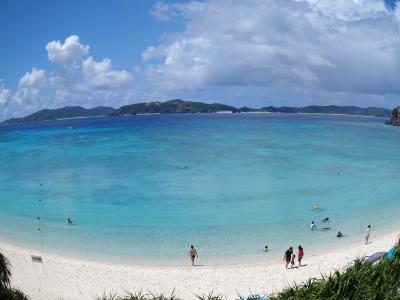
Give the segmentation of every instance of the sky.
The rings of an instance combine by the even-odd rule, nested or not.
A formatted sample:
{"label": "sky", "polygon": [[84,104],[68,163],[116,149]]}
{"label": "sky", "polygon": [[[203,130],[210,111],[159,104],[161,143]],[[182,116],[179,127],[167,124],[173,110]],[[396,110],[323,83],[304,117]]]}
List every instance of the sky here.
{"label": "sky", "polygon": [[0,5],[0,120],[28,114],[41,109],[77,105],[88,107],[103,105],[115,107],[137,102],[160,101],[177,98],[252,107],[274,106],[339,105],[375,106],[391,108],[400,104],[400,4],[395,0],[203,0],[168,1],[138,0],[69,0],[1,0]]}

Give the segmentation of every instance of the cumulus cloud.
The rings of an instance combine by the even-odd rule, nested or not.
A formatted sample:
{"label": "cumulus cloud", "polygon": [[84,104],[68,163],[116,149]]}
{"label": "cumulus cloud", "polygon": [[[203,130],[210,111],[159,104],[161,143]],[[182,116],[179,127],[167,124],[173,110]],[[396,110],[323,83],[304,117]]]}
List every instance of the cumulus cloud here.
{"label": "cumulus cloud", "polygon": [[[147,79],[165,90],[200,90],[206,88],[220,89],[234,87],[254,87],[268,89],[291,89],[295,94],[300,90],[304,94],[311,90],[327,93],[339,93],[377,95],[400,94],[400,85],[397,78],[400,71],[399,9],[398,4],[394,11],[389,10],[383,0],[337,0],[293,0],[285,1],[261,0],[237,1],[234,6],[229,0],[212,0],[201,4],[202,8],[194,14],[188,15],[186,30],[149,47],[143,52],[142,57],[147,64],[146,73]],[[160,19],[172,18],[168,13],[174,5],[158,2],[153,11],[159,11]],[[178,3],[181,8],[190,4]]]}
{"label": "cumulus cloud", "polygon": [[133,80],[133,78],[131,74],[124,70],[120,71],[116,71],[112,70],[112,64],[110,59],[106,58],[99,62],[94,61],[94,60],[90,55],[86,60],[82,62],[82,73],[84,77],[84,83],[87,87],[104,88],[115,88],[120,86],[124,86]]}
{"label": "cumulus cloud", "polygon": [[75,35],[67,37],[63,43],[60,41],[51,41],[46,45],[46,49],[48,54],[48,58],[51,62],[59,64],[66,68],[77,67],[82,60],[89,54],[90,47],[88,45],[84,45],[80,43],[79,36]]}
{"label": "cumulus cloud", "polygon": [[31,72],[27,72],[24,76],[23,75],[19,81],[18,86],[18,87],[23,88],[37,88],[42,86],[46,84],[47,80],[47,75],[45,71],[45,70],[33,68]]}
{"label": "cumulus cloud", "polygon": [[132,87],[128,86],[133,80],[133,76],[126,70],[113,70],[111,59],[107,58],[97,62],[89,53],[89,46],[80,43],[80,39],[76,34],[66,38],[64,43],[57,41],[49,42],[46,46],[49,61],[62,67],[49,70],[34,68],[21,77],[14,92],[0,85],[0,104],[2,111],[1,118],[5,115],[26,114],[42,108],[53,108],[65,105],[81,105],[85,106],[114,105],[116,101],[124,101],[128,95],[132,95]]}
{"label": "cumulus cloud", "polygon": [[5,88],[2,84],[0,87],[0,107],[2,107],[6,105],[11,97],[11,93],[12,94],[10,90]]}

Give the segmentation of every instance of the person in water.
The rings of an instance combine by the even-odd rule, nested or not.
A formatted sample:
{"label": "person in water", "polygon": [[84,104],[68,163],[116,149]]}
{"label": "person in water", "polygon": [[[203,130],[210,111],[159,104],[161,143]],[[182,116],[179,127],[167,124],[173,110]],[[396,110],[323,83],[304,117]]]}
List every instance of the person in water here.
{"label": "person in water", "polygon": [[317,229],[316,228],[316,226],[313,220],[310,225],[310,229],[313,230]]}
{"label": "person in water", "polygon": [[369,238],[371,229],[371,225],[368,225],[368,226],[365,231],[365,244],[366,246],[369,242]]}
{"label": "person in water", "polygon": [[268,252],[268,245],[265,245],[264,248],[264,252]]}
{"label": "person in water", "polygon": [[303,266],[301,264],[302,259],[304,255],[304,251],[302,246],[300,244],[298,247],[298,259],[299,267]]}
{"label": "person in water", "polygon": [[192,244],[190,247],[190,249],[188,254],[190,257],[192,262],[192,266],[196,265],[195,264],[195,260],[196,256],[198,259],[198,255],[196,250]]}
{"label": "person in water", "polygon": [[328,222],[330,220],[329,217],[326,217],[326,218],[321,221],[323,222]]}
{"label": "person in water", "polygon": [[292,259],[293,251],[293,247],[289,247],[291,248],[287,249],[284,255],[283,259],[286,263],[286,268],[287,270],[288,266]]}
{"label": "person in water", "polygon": [[72,219],[68,217],[67,220],[67,224],[72,225],[73,223]]}
{"label": "person in water", "polygon": [[339,238],[343,237],[343,233],[339,230],[337,234],[337,238]]}

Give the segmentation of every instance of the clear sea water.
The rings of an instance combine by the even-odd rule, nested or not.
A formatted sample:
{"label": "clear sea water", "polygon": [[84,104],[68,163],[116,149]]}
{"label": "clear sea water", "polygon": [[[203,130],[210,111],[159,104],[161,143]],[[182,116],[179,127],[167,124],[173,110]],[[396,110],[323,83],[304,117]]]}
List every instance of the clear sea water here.
{"label": "clear sea water", "polygon": [[[0,239],[41,251],[41,235],[45,252],[117,262],[144,264],[161,264],[186,265],[188,248],[192,243],[196,246],[203,264],[243,263],[280,258],[287,247],[303,244],[307,255],[362,240],[364,229],[369,224],[373,225],[372,240],[374,235],[396,229],[400,223],[400,127],[385,126],[381,118],[315,115],[269,114],[180,114],[62,120],[0,127]],[[330,226],[332,230],[310,232],[309,225],[313,219],[319,228]],[[339,227],[347,236],[339,241],[335,236]],[[316,213],[310,209],[317,202],[322,210]],[[67,226],[66,217],[71,217],[77,225]],[[326,225],[319,222],[328,215],[332,221]],[[267,255],[261,251],[266,243],[271,250]],[[41,233],[38,229],[37,216],[41,217]]]}

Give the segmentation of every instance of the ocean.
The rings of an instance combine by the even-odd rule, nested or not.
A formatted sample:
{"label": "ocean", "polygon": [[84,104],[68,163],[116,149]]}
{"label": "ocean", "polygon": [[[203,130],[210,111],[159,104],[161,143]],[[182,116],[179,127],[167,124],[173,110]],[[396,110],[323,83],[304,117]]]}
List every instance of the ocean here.
{"label": "ocean", "polygon": [[[383,118],[308,114],[175,114],[88,118],[0,126],[0,240],[34,249],[35,253],[47,252],[111,262],[151,265],[187,265],[189,245],[193,244],[199,252],[200,261],[205,265],[246,263],[280,259],[287,247],[303,245],[306,255],[357,242],[362,243],[364,230],[368,223],[372,225],[371,237],[398,228],[400,208],[400,128],[384,125]],[[318,230],[309,230],[310,221],[315,221]],[[338,240],[335,235],[339,229],[346,235]],[[319,203],[320,211],[312,211],[313,205]],[[68,216],[74,221],[74,225],[67,225]],[[270,252],[263,253],[264,245],[268,245]],[[320,221],[326,217],[331,219],[327,224]]]}

